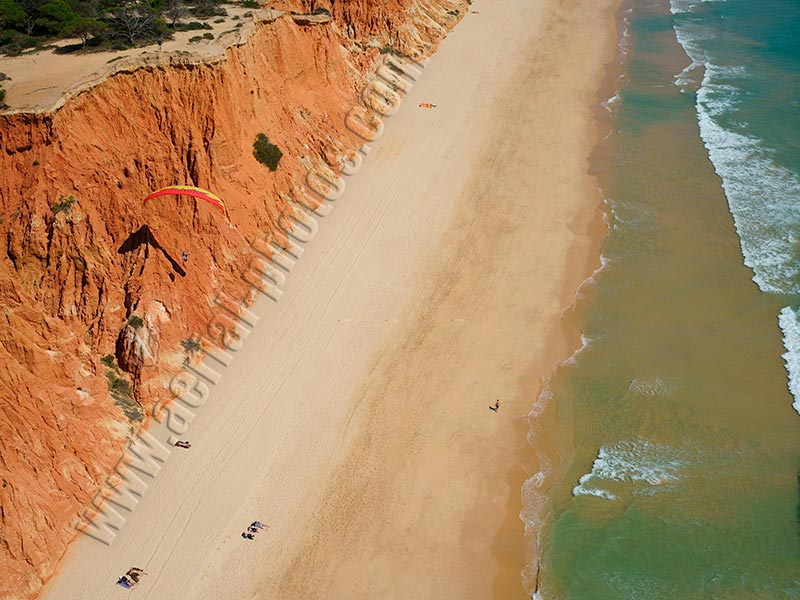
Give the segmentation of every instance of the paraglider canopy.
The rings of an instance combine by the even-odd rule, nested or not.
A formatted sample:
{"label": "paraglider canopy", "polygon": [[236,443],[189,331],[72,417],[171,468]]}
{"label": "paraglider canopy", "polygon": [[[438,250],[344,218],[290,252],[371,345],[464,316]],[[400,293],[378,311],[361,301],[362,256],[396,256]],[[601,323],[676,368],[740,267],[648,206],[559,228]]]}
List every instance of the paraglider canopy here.
{"label": "paraglider canopy", "polygon": [[149,201],[159,197],[169,195],[188,196],[203,200],[213,205],[223,213],[227,218],[227,211],[223,200],[209,191],[204,189],[192,186],[186,186],[181,185],[165,187],[153,192],[144,198],[144,203],[146,206]]}

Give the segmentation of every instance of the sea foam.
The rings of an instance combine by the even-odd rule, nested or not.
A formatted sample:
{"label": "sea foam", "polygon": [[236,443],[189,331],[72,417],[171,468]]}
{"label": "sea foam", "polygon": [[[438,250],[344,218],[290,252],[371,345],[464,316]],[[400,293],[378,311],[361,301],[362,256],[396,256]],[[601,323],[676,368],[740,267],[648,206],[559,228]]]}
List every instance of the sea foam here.
{"label": "sea foam", "polygon": [[778,320],[783,333],[783,339],[784,345],[787,350],[782,356],[785,361],[788,374],[788,386],[794,398],[793,406],[800,415],[800,315],[797,310],[794,310],[790,307],[785,307],[780,312]]}
{"label": "sea foam", "polygon": [[[705,72],[695,101],[701,136],[715,170],[720,177],[739,238],[744,262],[753,272],[753,279],[762,291],[782,295],[800,295],[800,202],[800,175],[772,159],[774,152],[760,139],[751,133],[738,117],[738,110],[748,100],[743,88],[750,75],[745,67],[738,65],[718,65],[705,49],[716,34],[690,13],[699,2],[695,0],[671,0],[671,11],[675,17],[674,29],[678,40],[692,62],[674,81],[682,87],[693,69],[702,66]],[[800,329],[797,312],[787,306],[779,315],[786,351],[783,355],[789,375],[789,388],[794,397],[794,407],[800,414]]]}
{"label": "sea foam", "polygon": [[690,463],[677,451],[669,446],[654,443],[642,438],[636,438],[605,447],[601,447],[589,473],[580,477],[578,484],[572,491],[574,496],[589,495],[608,500],[616,500],[623,491],[636,495],[653,495],[656,486],[663,486],[677,480],[680,469]]}
{"label": "sea foam", "polygon": [[699,22],[679,17],[699,2],[689,0],[672,0],[672,12],[677,15],[674,27],[677,39],[693,63],[675,79],[676,84],[684,86],[687,72],[702,65],[704,72],[696,103],[701,136],[715,170],[720,177],[739,238],[745,264],[754,271],[754,280],[762,291],[780,294],[800,294],[800,262],[797,257],[800,240],[800,205],[796,200],[800,195],[800,180],[796,174],[771,159],[772,152],[758,137],[742,132],[745,126],[737,121],[737,109],[745,95],[740,86],[750,75],[742,65],[719,66],[706,51],[704,43],[714,38],[714,32]]}

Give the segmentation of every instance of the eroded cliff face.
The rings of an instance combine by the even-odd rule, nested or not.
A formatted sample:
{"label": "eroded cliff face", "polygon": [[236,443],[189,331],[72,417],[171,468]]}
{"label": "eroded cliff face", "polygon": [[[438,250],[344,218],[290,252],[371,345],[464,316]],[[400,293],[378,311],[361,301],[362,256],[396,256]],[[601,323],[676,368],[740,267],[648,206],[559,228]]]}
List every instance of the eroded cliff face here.
{"label": "eroded cliff face", "polygon": [[[70,100],[55,113],[0,115],[0,224],[5,248],[0,260],[0,361],[0,599],[35,597],[76,535],[73,523],[122,456],[125,444],[154,404],[168,397],[165,382],[187,356],[180,342],[204,333],[216,293],[243,300],[253,292],[241,278],[252,242],[270,232],[282,237],[276,221],[286,205],[286,194],[302,196],[307,165],[333,165],[361,143],[345,126],[345,114],[358,104],[359,94],[379,54],[375,48],[391,44],[409,53],[428,52],[465,11],[467,0],[366,0],[325,3],[299,2],[278,5],[303,12],[326,6],[335,17],[331,24],[303,28],[287,17],[260,24],[249,42],[229,49],[224,62],[147,67],[116,76]],[[167,198],[142,206],[142,198],[151,190],[176,183],[206,187],[226,200],[230,221],[204,203],[182,198]],[[254,159],[251,144],[261,131],[284,152],[279,168],[274,174]],[[145,369],[133,337],[144,340],[152,359]]]}

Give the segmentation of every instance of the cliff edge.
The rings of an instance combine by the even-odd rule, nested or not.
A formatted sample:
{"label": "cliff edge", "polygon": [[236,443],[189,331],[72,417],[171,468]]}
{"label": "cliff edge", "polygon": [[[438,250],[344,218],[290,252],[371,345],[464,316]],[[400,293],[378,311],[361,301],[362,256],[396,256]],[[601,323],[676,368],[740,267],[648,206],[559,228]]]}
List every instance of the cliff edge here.
{"label": "cliff edge", "polygon": [[[333,167],[360,142],[346,127],[344,117],[356,104],[381,50],[390,46],[411,55],[428,54],[465,12],[468,0],[344,0],[336,2],[275,2],[253,19],[251,30],[206,52],[140,57],[77,82],[48,107],[0,113],[0,228],[5,249],[0,261],[0,356],[4,364],[0,379],[0,599],[34,598],[77,534],[73,523],[121,459],[127,439],[143,425],[153,405],[169,396],[164,383],[187,360],[196,360],[198,335],[214,337],[205,330],[217,294],[244,300],[253,294],[241,277],[253,242],[269,232],[281,238],[278,221],[290,195],[300,198],[307,169]],[[143,205],[141,200],[152,190],[171,184],[200,185],[225,199],[229,220],[202,203],[174,198]],[[274,173],[254,159],[253,141],[262,132],[284,153]],[[283,10],[309,14],[322,6],[333,17],[328,23],[303,25]],[[147,361],[141,360],[138,343],[147,347]]]}

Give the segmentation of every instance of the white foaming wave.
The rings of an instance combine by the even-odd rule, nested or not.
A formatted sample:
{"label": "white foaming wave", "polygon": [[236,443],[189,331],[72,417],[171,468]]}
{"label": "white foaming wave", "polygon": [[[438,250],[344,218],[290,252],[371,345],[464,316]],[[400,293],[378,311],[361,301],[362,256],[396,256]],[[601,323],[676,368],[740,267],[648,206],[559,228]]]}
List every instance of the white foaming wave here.
{"label": "white foaming wave", "polygon": [[[542,380],[542,388],[536,400],[533,404],[528,414],[528,420],[535,418],[542,414],[542,413],[552,400],[554,396],[551,386],[552,373]],[[533,440],[529,438],[529,442],[533,445]]]}
{"label": "white foaming wave", "polygon": [[607,205],[612,229],[616,229],[621,225],[635,229],[639,232],[655,231],[659,230],[662,226],[656,218],[653,212],[642,205],[637,203],[618,203],[608,202]]}
{"label": "white foaming wave", "polygon": [[679,73],[673,77],[674,85],[680,88],[681,92],[686,92],[689,86],[695,83],[694,75],[694,71],[704,66],[702,65],[704,64],[693,61]]}
{"label": "white foaming wave", "polygon": [[709,2],[724,2],[727,0],[670,0],[670,11],[673,15],[691,12],[694,7],[702,3]]}
{"label": "white foaming wave", "polygon": [[598,275],[603,271],[604,271],[611,261],[610,259],[601,254],[599,257],[600,261],[600,265],[579,285],[576,291],[576,298],[580,299],[584,297],[583,291],[586,287],[596,285]]}
{"label": "white foaming wave", "polygon": [[722,70],[708,64],[697,99],[697,104],[701,135],[717,174],[721,177],[723,186],[739,237],[745,264],[754,271],[754,280],[762,291],[783,294],[800,294],[800,286],[796,283],[800,270],[796,247],[800,233],[800,206],[795,199],[800,196],[800,181],[794,173],[771,160],[760,139],[723,129],[714,118],[724,114],[736,100],[735,87],[713,83],[714,76]]}
{"label": "white foaming wave", "polygon": [[618,106],[621,102],[621,96],[617,93],[616,93],[601,104],[610,114],[618,110]]}
{"label": "white foaming wave", "polygon": [[546,500],[546,494],[543,488],[548,474],[544,470],[540,470],[525,481],[522,487],[521,494],[523,506],[519,515],[525,526],[525,532],[526,536],[537,536],[546,525],[544,515],[544,507]]}
{"label": "white foaming wave", "polygon": [[780,311],[778,319],[781,328],[783,332],[783,342],[787,352],[781,355],[785,362],[788,375],[788,387],[794,398],[793,407],[800,415],[800,313],[790,307],[785,307]]}
{"label": "white foaming wave", "polygon": [[[677,19],[674,28],[677,39],[693,62],[684,72],[701,66],[705,69],[696,100],[696,106],[701,136],[715,170],[720,177],[739,238],[745,264],[754,271],[754,280],[762,291],[783,294],[800,294],[800,286],[797,282],[800,274],[797,245],[800,240],[800,205],[795,200],[800,194],[800,180],[797,174],[771,160],[769,151],[760,139],[725,129],[718,122],[721,117],[728,117],[739,102],[741,91],[730,83],[749,75],[743,66],[720,66],[713,63],[701,43],[713,37],[714,32],[701,24],[685,19]],[[672,0],[673,14],[688,12],[698,2],[690,0]]]}
{"label": "white foaming wave", "polygon": [[[623,27],[622,34],[620,38],[619,47],[620,51],[624,56],[628,56],[631,45],[631,29],[630,25],[631,15],[633,11],[632,7],[625,10],[623,14]],[[623,74],[619,77],[622,78]]]}
{"label": "white foaming wave", "polygon": [[[537,400],[529,414],[529,421],[531,425],[528,434],[528,442],[537,454],[539,471],[531,475],[524,483],[521,490],[522,506],[519,517],[524,523],[524,535],[528,548],[541,549],[540,538],[548,523],[546,511],[547,501],[547,478],[552,470],[552,465],[544,453],[538,452],[534,437],[535,422],[530,420],[539,416],[547,405],[553,400],[553,394],[550,377],[545,378]],[[538,556],[529,556],[527,564],[522,573],[523,582],[527,589],[532,589],[537,585],[538,565]]]}
{"label": "white foaming wave", "polygon": [[558,366],[571,365],[575,365],[580,354],[586,350],[591,344],[592,340],[588,337],[582,334],[581,335],[581,345],[565,360],[560,362]]}
{"label": "white foaming wave", "polygon": [[594,475],[594,466],[593,471],[590,473],[583,475],[579,480],[579,484],[574,487],[572,492],[574,496],[583,495],[590,495],[609,500],[613,500],[617,499],[617,496],[610,492],[601,488],[596,488],[584,485],[589,483]]}
{"label": "white foaming wave", "polygon": [[[656,491],[655,486],[662,486],[678,480],[678,473],[681,468],[689,464],[685,459],[681,458],[676,450],[668,446],[653,443],[641,438],[623,441],[609,447],[601,447],[589,473],[581,476],[577,485],[571,490],[574,496],[588,495],[609,500],[618,499],[619,489],[626,489],[622,485],[634,486],[628,490],[631,494],[652,495]],[[613,487],[617,493],[607,489]]]}
{"label": "white foaming wave", "polygon": [[[677,40],[684,50],[692,62],[684,71],[704,66],[710,61],[708,56],[700,42],[714,38],[714,33],[712,30],[700,23],[685,19],[677,19],[673,28],[675,32]],[[678,3],[694,6],[695,2],[684,2],[681,0],[673,0],[673,4]],[[690,11],[688,10],[672,10],[673,14],[678,14]]]}
{"label": "white foaming wave", "polygon": [[665,396],[680,388],[679,382],[675,379],[655,376],[648,378],[634,378],[629,385],[628,389],[633,392],[653,397],[658,396]]}

